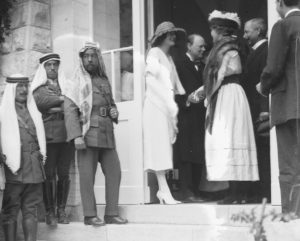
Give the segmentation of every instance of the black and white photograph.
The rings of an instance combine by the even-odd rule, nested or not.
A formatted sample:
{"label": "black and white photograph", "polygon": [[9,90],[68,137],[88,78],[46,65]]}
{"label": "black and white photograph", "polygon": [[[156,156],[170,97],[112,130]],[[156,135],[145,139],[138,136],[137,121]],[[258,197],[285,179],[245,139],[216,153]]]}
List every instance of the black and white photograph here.
{"label": "black and white photograph", "polygon": [[300,241],[300,0],[0,0],[0,241],[284,241]]}

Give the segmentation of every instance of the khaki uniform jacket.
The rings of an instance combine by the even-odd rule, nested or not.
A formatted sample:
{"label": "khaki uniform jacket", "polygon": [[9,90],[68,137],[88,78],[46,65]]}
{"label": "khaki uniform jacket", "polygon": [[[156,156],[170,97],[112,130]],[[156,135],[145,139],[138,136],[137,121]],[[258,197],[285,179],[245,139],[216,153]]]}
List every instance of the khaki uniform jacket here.
{"label": "khaki uniform jacket", "polygon": [[[113,129],[113,120],[108,116],[110,115],[104,117],[100,115],[100,108],[103,107],[116,107],[115,103],[112,97],[111,89],[108,80],[102,79],[98,79],[92,83],[93,96],[92,111],[90,119],[90,128],[85,136],[85,142],[88,147],[108,148],[115,149],[115,139]],[[82,131],[80,119],[80,113],[78,108],[73,101],[66,97],[65,103],[64,104],[67,133],[67,140],[69,141],[81,136],[82,136]]]}
{"label": "khaki uniform jacket", "polygon": [[40,159],[41,155],[39,150],[39,146],[36,133],[36,128],[27,108],[22,109],[16,108],[17,113],[26,124],[29,130],[25,127],[23,123],[19,121],[19,125],[21,144],[21,165],[19,170],[16,176],[11,172],[7,166],[5,166],[5,174],[7,183],[18,183],[29,184],[40,183],[44,181]]}
{"label": "khaki uniform jacket", "polygon": [[59,143],[66,142],[67,137],[65,123],[64,119],[63,104],[64,101],[60,99],[61,95],[62,97],[60,88],[50,84],[50,83],[45,84],[47,85],[43,85],[36,89],[33,94],[38,108],[41,113],[42,113],[42,117],[44,122],[46,138],[48,143]]}

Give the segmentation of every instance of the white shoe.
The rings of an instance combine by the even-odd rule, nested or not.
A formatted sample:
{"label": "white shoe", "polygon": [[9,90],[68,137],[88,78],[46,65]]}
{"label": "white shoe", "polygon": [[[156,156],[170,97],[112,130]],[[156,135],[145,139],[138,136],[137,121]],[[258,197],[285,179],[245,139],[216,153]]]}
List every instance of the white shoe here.
{"label": "white shoe", "polygon": [[181,202],[174,199],[171,194],[162,192],[163,191],[158,191],[156,195],[159,200],[161,205],[162,204],[173,205],[180,204]]}

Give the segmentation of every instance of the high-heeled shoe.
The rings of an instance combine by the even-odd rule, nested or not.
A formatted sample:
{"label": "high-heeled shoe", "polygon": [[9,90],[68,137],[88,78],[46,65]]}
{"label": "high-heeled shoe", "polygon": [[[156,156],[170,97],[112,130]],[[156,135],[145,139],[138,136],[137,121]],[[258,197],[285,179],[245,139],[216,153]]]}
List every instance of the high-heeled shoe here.
{"label": "high-heeled shoe", "polygon": [[165,193],[161,191],[158,191],[156,195],[159,200],[161,205],[162,204],[173,205],[180,204],[181,202],[174,199],[171,194]]}

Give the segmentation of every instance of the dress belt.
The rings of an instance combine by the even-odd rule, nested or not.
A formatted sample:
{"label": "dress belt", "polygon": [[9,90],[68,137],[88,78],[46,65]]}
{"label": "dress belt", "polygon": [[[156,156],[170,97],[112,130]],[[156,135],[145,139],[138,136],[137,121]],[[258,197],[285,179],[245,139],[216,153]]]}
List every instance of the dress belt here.
{"label": "dress belt", "polygon": [[224,77],[224,80],[223,80],[221,85],[224,85],[232,83],[240,84],[240,82],[241,74],[235,74],[233,75],[232,75]]}
{"label": "dress belt", "polygon": [[220,87],[218,89],[213,95],[209,106],[209,113],[206,118],[205,125],[205,126],[208,130],[210,134],[212,133],[212,129],[214,118],[215,111],[217,99],[218,93],[221,87],[221,86],[233,83],[239,84],[240,86],[240,82],[241,74],[233,74],[235,75],[225,76],[223,80]]}

